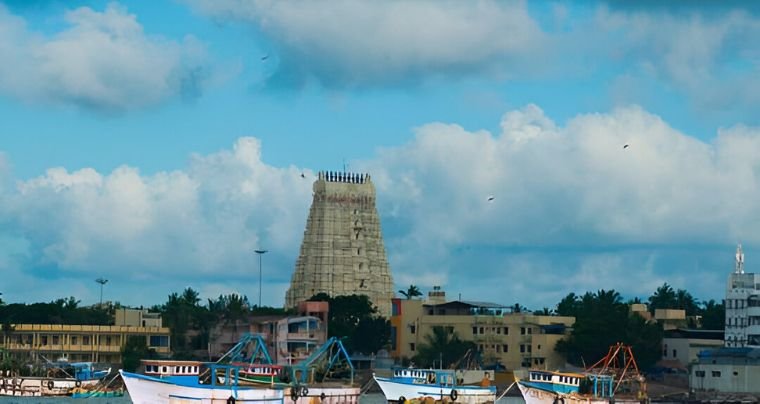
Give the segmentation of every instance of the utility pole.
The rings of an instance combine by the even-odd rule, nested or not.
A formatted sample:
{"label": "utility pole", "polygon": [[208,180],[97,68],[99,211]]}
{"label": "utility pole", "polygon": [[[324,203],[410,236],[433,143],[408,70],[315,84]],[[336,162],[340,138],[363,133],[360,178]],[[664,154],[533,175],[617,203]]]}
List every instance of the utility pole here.
{"label": "utility pole", "polygon": [[261,308],[262,290],[262,258],[263,254],[267,253],[269,251],[261,249],[258,249],[254,251],[259,257],[259,295],[258,308]]}
{"label": "utility pole", "polygon": [[100,277],[102,278],[97,278],[95,281],[100,284],[100,303],[99,305],[102,309],[103,293],[103,287],[108,281],[107,279]]}

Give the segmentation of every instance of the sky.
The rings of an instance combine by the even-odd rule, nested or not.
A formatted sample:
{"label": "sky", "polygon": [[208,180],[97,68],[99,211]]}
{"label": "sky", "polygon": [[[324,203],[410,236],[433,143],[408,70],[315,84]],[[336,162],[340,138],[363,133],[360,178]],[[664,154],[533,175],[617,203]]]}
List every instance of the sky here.
{"label": "sky", "polygon": [[98,303],[101,289],[94,279],[104,277],[103,299],[134,306],[162,304],[170,293],[193,287],[205,299],[236,292],[258,302],[258,249],[269,250],[262,258],[262,304],[282,307],[303,236],[316,172],[326,170],[370,173],[375,186],[385,245],[396,289],[442,287],[449,297],[552,309],[566,294],[615,289],[626,299],[648,297],[663,283],[691,292],[698,300],[722,300],[738,242],[743,244],[748,272],[760,271],[760,124],[760,6],[744,2],[570,1],[377,1],[161,0],[122,1],[0,0],[0,291],[5,302],[33,302],[75,296],[85,304]]}

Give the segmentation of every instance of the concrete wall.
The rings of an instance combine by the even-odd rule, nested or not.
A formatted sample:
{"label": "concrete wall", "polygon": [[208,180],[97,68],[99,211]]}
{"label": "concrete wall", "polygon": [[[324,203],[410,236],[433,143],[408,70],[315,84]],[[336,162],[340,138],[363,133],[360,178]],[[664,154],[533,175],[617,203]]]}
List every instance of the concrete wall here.
{"label": "concrete wall", "polygon": [[698,391],[716,391],[726,393],[760,393],[760,366],[756,365],[711,364],[693,364],[690,370],[689,381],[690,389]]}

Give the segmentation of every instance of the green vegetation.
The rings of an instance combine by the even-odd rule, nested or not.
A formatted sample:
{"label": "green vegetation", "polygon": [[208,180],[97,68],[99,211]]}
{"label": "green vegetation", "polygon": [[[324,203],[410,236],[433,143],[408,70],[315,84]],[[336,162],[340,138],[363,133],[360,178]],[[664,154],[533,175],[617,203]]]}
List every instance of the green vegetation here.
{"label": "green vegetation", "polygon": [[366,295],[356,295],[331,297],[323,292],[312,297],[309,301],[325,301],[329,303],[328,335],[341,338],[346,349],[351,353],[374,353],[387,346],[390,340],[390,324],[388,320],[378,314],[376,308],[371,303]]}
{"label": "green vegetation", "polygon": [[639,367],[645,369],[652,366],[661,356],[662,328],[658,324],[646,322],[641,316],[630,313],[628,304],[624,303],[619,293],[613,290],[600,290],[595,293],[588,292],[580,298],[572,293],[565,297],[557,306],[557,313],[562,316],[574,316],[576,320],[570,336],[558,342],[555,349],[564,354],[570,363],[580,366],[589,366],[607,354],[610,345],[620,342],[632,345]]}
{"label": "green vegetation", "polygon": [[130,336],[121,352],[122,356],[122,368],[127,371],[134,372],[139,367],[141,359],[153,359],[157,357],[155,350],[147,348],[145,336]]}
{"label": "green vegetation", "polygon": [[474,342],[461,340],[453,329],[453,327],[446,327],[436,326],[432,328],[432,333],[424,336],[425,342],[419,345],[417,352],[413,359],[416,366],[423,367],[430,367],[439,366],[443,368],[448,368],[460,361],[468,351],[475,352],[477,348]]}
{"label": "green vegetation", "polygon": [[410,285],[408,289],[406,291],[402,290],[397,291],[402,295],[405,296],[407,300],[411,300],[415,297],[423,296],[422,292],[420,291],[418,287],[414,285]]}
{"label": "green vegetation", "polygon": [[[564,316],[572,316],[576,318],[571,335],[557,344],[556,350],[566,355],[568,362],[581,366],[589,365],[605,355],[609,346],[617,342],[632,344],[639,366],[645,369],[653,365],[661,356],[661,347],[663,332],[660,324],[648,323],[639,315],[630,313],[629,306],[633,303],[641,303],[641,299],[635,299],[627,303],[623,303],[620,294],[613,290],[607,291],[601,290],[595,293],[588,292],[580,297],[571,292],[557,304],[556,314]],[[649,309],[653,314],[656,309],[682,309],[686,311],[688,327],[716,330],[724,329],[725,310],[724,305],[711,300],[701,304],[687,291],[682,289],[674,290],[666,283],[656,289],[652,296],[648,297]],[[701,322],[695,320],[701,317]]]}
{"label": "green vegetation", "polygon": [[3,323],[16,324],[61,324],[84,325],[108,325],[113,323],[113,309],[119,306],[110,305],[102,307],[79,307],[80,301],[72,297],[58,299],[49,303],[34,303],[30,304],[18,303],[0,305],[0,318]]}

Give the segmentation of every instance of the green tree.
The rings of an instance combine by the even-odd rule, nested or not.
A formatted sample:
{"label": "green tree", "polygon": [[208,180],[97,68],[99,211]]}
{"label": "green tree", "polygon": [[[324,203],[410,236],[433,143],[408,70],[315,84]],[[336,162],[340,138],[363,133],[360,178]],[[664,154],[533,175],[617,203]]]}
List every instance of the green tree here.
{"label": "green tree", "polygon": [[410,285],[408,289],[406,291],[402,290],[399,290],[399,293],[406,297],[407,300],[410,300],[416,297],[424,295],[422,293],[417,286],[413,285]]}
{"label": "green tree", "polygon": [[122,350],[122,368],[127,371],[134,372],[139,367],[141,359],[149,359],[156,358],[157,356],[154,350],[147,347],[145,336],[130,336]]}
{"label": "green tree", "polygon": [[702,308],[699,310],[702,317],[701,328],[707,330],[723,330],[725,327],[725,307],[723,303],[716,303],[713,299],[702,303]]}
{"label": "green tree", "polygon": [[579,298],[572,294],[563,299],[558,306],[558,312],[562,315],[573,313],[576,320],[570,335],[557,343],[555,350],[564,354],[569,362],[579,366],[590,365],[606,355],[610,346],[618,342],[622,342],[633,346],[639,366],[645,369],[653,365],[660,356],[660,346],[662,338],[662,331],[660,325],[647,323],[640,316],[630,314],[627,304],[623,303],[620,294],[613,290],[600,290],[595,293],[588,292]]}
{"label": "green tree", "polygon": [[547,307],[542,308],[544,309],[534,311],[533,313],[536,315],[547,316],[551,316],[555,314],[553,310],[552,310]]}
{"label": "green tree", "polygon": [[667,309],[676,308],[677,306],[676,292],[672,288],[671,286],[665,283],[663,285],[657,288],[653,295],[649,297],[649,312],[654,313],[656,309]]}
{"label": "green tree", "polygon": [[309,301],[326,301],[329,305],[328,335],[341,338],[344,345],[349,352],[355,353],[359,352],[367,354],[376,352],[384,347],[389,343],[390,335],[390,323],[379,314],[366,295],[355,295],[331,297],[323,292],[311,297]]}
{"label": "green tree", "polygon": [[424,342],[419,345],[416,355],[413,360],[417,366],[424,367],[433,367],[434,363],[437,364],[442,361],[441,367],[448,368],[459,361],[470,350],[474,351],[477,347],[473,342],[467,341],[462,341],[452,329],[448,329],[441,326],[434,326],[429,334],[425,335]]}

